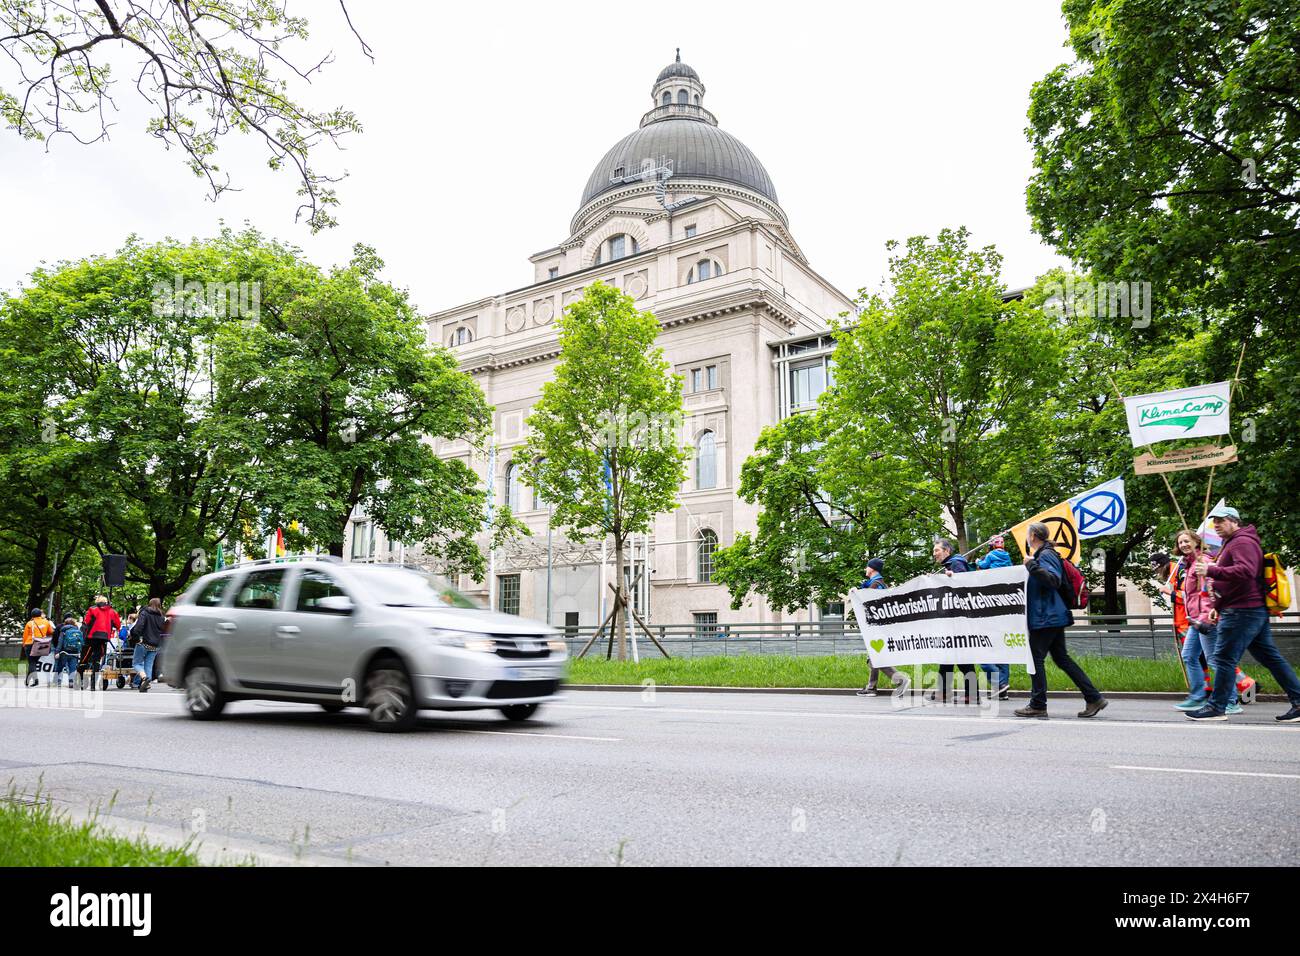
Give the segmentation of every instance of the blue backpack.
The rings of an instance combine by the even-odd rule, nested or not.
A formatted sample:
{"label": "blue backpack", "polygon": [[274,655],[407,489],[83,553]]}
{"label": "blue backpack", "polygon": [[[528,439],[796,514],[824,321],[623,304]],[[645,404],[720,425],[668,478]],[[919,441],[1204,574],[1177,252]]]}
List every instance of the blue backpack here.
{"label": "blue backpack", "polygon": [[79,628],[72,625],[65,625],[61,630],[59,637],[59,651],[80,654],[84,647],[84,638]]}

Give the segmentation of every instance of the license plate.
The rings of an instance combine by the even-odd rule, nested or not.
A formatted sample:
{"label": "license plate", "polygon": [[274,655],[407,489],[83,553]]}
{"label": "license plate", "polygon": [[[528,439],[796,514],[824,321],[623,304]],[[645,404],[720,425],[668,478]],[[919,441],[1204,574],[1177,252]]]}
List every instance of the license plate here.
{"label": "license plate", "polygon": [[507,669],[507,678],[517,680],[543,680],[552,678],[554,676],[548,668],[523,668],[513,667]]}

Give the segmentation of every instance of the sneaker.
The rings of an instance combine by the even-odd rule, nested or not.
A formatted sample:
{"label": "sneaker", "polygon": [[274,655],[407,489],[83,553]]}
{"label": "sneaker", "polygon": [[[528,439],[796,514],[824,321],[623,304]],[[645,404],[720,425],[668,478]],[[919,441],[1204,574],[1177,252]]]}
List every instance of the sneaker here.
{"label": "sneaker", "polygon": [[1108,706],[1108,700],[1103,697],[1085,705],[1085,709],[1077,713],[1077,717],[1082,718],[1091,718],[1096,716]]}
{"label": "sneaker", "polygon": [[1185,713],[1187,719],[1202,721],[1227,721],[1227,714],[1215,711],[1211,706],[1207,705],[1199,710]]}
{"label": "sneaker", "polygon": [[869,684],[856,692],[856,695],[860,697],[874,697],[878,696],[876,687],[870,685]]}
{"label": "sneaker", "polygon": [[1281,715],[1274,716],[1276,721],[1283,722],[1293,722],[1300,721],[1300,705],[1292,705],[1288,711]]}
{"label": "sneaker", "polygon": [[998,694],[998,699],[1001,701],[1006,701],[1010,700],[1010,688],[1009,684],[1004,684],[999,687]]}
{"label": "sneaker", "polygon": [[1231,716],[1242,714],[1245,711],[1239,702],[1231,702],[1226,709],[1226,715]]}
{"label": "sneaker", "polygon": [[147,679],[141,681],[139,688],[139,692],[144,693],[148,692],[148,691],[152,682]]}
{"label": "sneaker", "polygon": [[893,680],[893,687],[895,692],[901,694],[905,694],[909,692],[911,684],[911,679],[905,674],[897,674]]}
{"label": "sneaker", "polygon": [[1183,711],[1195,711],[1200,709],[1206,705],[1208,701],[1208,697],[1204,695],[1190,695],[1179,703],[1174,705],[1175,708]]}
{"label": "sneaker", "polygon": [[1015,716],[1025,718],[1048,719],[1048,713],[1046,708],[1038,708],[1031,705],[1014,711]]}

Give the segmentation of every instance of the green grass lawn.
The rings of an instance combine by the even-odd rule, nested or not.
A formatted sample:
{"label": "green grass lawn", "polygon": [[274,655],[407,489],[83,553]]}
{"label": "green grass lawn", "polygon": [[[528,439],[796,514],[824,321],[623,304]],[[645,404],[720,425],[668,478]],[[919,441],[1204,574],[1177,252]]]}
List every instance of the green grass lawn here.
{"label": "green grass lawn", "polygon": [[148,842],[140,837],[130,839],[106,833],[93,820],[77,824],[37,795],[35,805],[26,802],[27,798],[11,790],[7,796],[0,794],[0,866],[150,866],[199,866],[201,862],[189,845],[170,847]]}
{"label": "green grass lawn", "polygon": [[22,674],[26,672],[26,661],[21,661],[16,658],[0,658],[0,673],[6,672],[11,673]]}
{"label": "green grass lawn", "polygon": [[[810,656],[747,655],[667,659],[643,656],[640,665],[591,657],[572,661],[568,682],[575,684],[638,684],[650,678],[660,685],[693,685],[706,686],[856,688],[866,684],[870,668],[864,655]],[[1173,657],[1157,660],[1081,656],[1076,658],[1100,691],[1187,691],[1180,664]],[[1251,667],[1249,660],[1244,669],[1258,680],[1260,693],[1280,693],[1276,680],[1259,666]],[[1049,690],[1071,690],[1075,687],[1065,675],[1049,662],[1047,668]],[[1012,666],[1011,685],[1014,690],[1030,690],[1030,677],[1023,666]],[[924,665],[926,675],[936,671],[936,665]]]}

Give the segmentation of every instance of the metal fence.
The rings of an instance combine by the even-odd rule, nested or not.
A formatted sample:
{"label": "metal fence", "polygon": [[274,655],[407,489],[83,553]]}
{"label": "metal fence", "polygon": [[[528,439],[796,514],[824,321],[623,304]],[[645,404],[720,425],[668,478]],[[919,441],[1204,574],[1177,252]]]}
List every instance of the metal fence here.
{"label": "metal fence", "polygon": [[[651,624],[650,631],[673,657],[735,656],[753,654],[806,656],[866,653],[856,623],[832,620],[816,622],[795,622],[776,624],[740,623],[699,624]],[[1091,615],[1079,618],[1066,632],[1071,653],[1151,659],[1174,656],[1175,648],[1171,620],[1168,616],[1138,615]],[[1289,613],[1272,621],[1272,635],[1283,654],[1294,663],[1300,662],[1300,613]],[[595,626],[565,628],[564,637],[571,653],[577,654],[596,632]],[[638,648],[643,657],[658,656],[658,652],[637,627]],[[604,656],[608,647],[608,630],[590,649],[587,656]]]}

